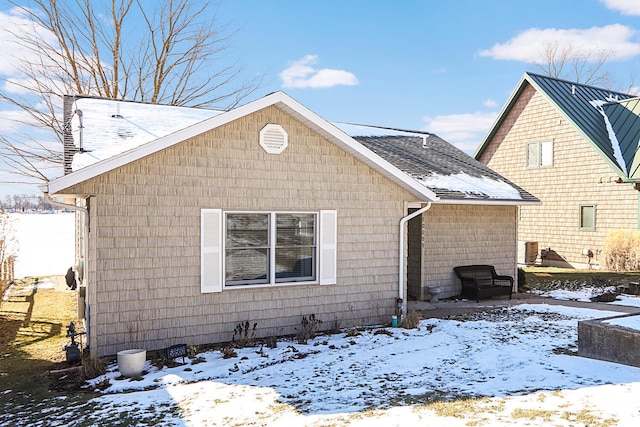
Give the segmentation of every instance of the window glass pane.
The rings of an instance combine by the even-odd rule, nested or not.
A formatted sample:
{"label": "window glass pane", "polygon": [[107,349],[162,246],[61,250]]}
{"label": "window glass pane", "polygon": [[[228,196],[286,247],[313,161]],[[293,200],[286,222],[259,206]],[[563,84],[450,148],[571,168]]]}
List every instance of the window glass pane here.
{"label": "window glass pane", "polygon": [[253,248],[251,249],[227,249],[225,252],[225,279],[227,284],[251,283],[254,284],[269,283],[268,264],[268,254],[269,252],[267,248]]}
{"label": "window glass pane", "polygon": [[531,167],[535,167],[539,166],[539,144],[537,143],[528,143],[527,148],[527,166]]}
{"label": "window glass pane", "polygon": [[541,166],[552,166],[553,162],[553,145],[551,141],[540,142],[541,160]]}
{"label": "window glass pane", "polygon": [[226,216],[225,276],[226,284],[251,283],[269,283],[269,214],[253,213],[241,214],[233,213]]}
{"label": "window glass pane", "polygon": [[315,241],[315,214],[276,214],[277,240],[277,246],[283,246],[314,245]]}
{"label": "window glass pane", "polygon": [[580,227],[588,229],[595,229],[595,206],[591,205],[585,206],[580,206]]}
{"label": "window glass pane", "polygon": [[315,277],[315,260],[314,255],[315,251],[315,247],[295,247],[291,248],[280,248],[276,249],[276,280],[280,282],[300,280],[313,280]]}
{"label": "window glass pane", "polygon": [[276,278],[278,282],[299,280],[313,280],[315,276],[315,232],[316,214],[290,214],[276,214],[276,251],[275,260]]}
{"label": "window glass pane", "polygon": [[226,221],[226,248],[266,247],[269,243],[268,221],[269,214],[237,214],[227,214]]}

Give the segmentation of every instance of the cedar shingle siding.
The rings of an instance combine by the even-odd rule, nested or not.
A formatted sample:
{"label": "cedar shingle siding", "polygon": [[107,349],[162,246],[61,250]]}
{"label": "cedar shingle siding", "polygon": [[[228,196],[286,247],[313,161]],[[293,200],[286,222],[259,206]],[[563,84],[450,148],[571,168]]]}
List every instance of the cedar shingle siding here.
{"label": "cedar shingle siding", "polygon": [[[413,198],[399,187],[276,108],[271,107],[95,178],[70,190],[79,194],[97,194],[91,200],[91,259],[89,265],[92,347],[100,355],[112,354],[130,345],[144,345],[149,349],[163,348],[181,342],[196,344],[229,341],[237,324],[246,320],[257,323],[259,336],[294,334],[300,328],[302,315],[316,314],[325,328],[387,322],[394,310],[397,293],[398,223],[403,214],[404,201]],[[296,211],[338,209],[338,284],[333,286],[297,285],[244,289],[228,289],[216,294],[200,294],[200,208]],[[289,147],[280,155],[267,154],[258,144],[258,132],[267,123],[281,124],[289,134]],[[137,335],[142,342],[133,343]]]}
{"label": "cedar shingle siding", "polygon": [[[436,189],[438,195],[422,184],[419,177],[436,172],[444,177],[466,171],[476,178],[489,176],[494,185],[513,185],[432,134],[426,147],[422,138],[414,135],[375,139],[387,147],[372,147],[371,151],[281,94],[276,94],[152,141],[145,142],[130,151],[101,158],[49,184],[49,192],[88,200],[90,216],[86,270],[89,340],[93,356],[105,356],[133,346],[156,351],[179,343],[204,344],[231,341],[234,329],[242,322],[257,323],[256,337],[279,336],[300,332],[302,317],[313,314],[322,321],[322,329],[388,323],[398,307],[399,224],[409,208],[433,201],[430,210],[409,222],[405,251],[408,290],[404,297],[428,299],[427,286],[441,286],[443,297],[459,295],[460,286],[452,271],[454,266],[475,263],[494,264],[500,274],[516,275],[516,205],[537,203],[536,198],[520,189],[503,198],[479,191]],[[203,293],[201,286],[201,215],[203,211],[218,214],[223,211],[306,212],[337,212],[337,284],[279,284],[274,286],[225,288],[220,292]],[[280,125],[288,136],[288,146],[279,154],[268,154],[259,144],[259,134],[266,124]],[[87,104],[94,118],[87,130],[104,129],[96,104]],[[202,253],[217,254],[220,244],[205,246]],[[102,131],[89,140],[100,148]],[[411,173],[400,166],[411,156]],[[119,145],[111,140],[103,154]],[[383,161],[384,153],[394,166]],[[141,111],[130,107],[129,114]]]}
{"label": "cedar shingle siding", "polygon": [[[543,201],[540,206],[522,206],[518,228],[519,240],[525,242],[537,242],[540,249],[549,247],[571,264],[584,265],[586,259],[582,254],[584,249],[591,249],[596,254],[592,262],[597,263],[603,240],[608,231],[616,229],[636,229],[638,222],[638,192],[629,184],[615,184],[617,178],[611,168],[543,95],[527,84],[504,120],[478,159]],[[530,168],[526,166],[527,143],[548,140],[553,141],[553,167]],[[580,230],[579,215],[580,205],[596,204],[596,230]],[[567,266],[563,261],[555,264]]]}

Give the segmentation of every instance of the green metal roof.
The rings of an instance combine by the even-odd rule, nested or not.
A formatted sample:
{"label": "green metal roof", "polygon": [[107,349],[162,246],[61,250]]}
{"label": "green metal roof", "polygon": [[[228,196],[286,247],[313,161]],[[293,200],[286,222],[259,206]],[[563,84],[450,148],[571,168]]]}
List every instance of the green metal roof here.
{"label": "green metal roof", "polygon": [[[631,102],[632,95],[610,90],[526,72],[474,156],[478,159],[495,134],[528,83],[545,96],[576,129],[594,149],[612,168],[619,175],[626,178],[630,177],[630,167],[634,164],[634,158],[637,145],[637,138],[640,131],[640,120],[635,112],[635,120],[630,120],[630,111],[637,111],[626,108],[620,108],[624,103]],[[611,139],[612,134],[608,131],[604,113],[606,115],[616,136],[619,130],[629,137],[624,142],[618,137],[620,147],[626,166],[620,162]],[[632,135],[636,136],[635,145],[632,144]],[[640,107],[635,102],[634,107],[640,111]],[[615,112],[615,118],[608,117]],[[640,171],[637,172],[640,178]]]}
{"label": "green metal roof", "polygon": [[630,98],[622,101],[603,105],[603,109],[607,116],[614,132],[619,143],[621,154],[624,159],[626,166],[627,177],[632,180],[640,180],[640,155],[638,155],[638,151],[640,140],[640,98]]}

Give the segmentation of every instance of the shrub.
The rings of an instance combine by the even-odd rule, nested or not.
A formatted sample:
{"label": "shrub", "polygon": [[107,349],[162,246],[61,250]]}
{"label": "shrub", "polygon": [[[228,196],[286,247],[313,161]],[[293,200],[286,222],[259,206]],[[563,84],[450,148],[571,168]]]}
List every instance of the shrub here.
{"label": "shrub", "polygon": [[603,242],[603,263],[606,269],[616,271],[640,271],[640,231],[636,230],[616,230],[608,233]]}
{"label": "shrub", "polygon": [[422,319],[420,313],[414,310],[409,310],[407,314],[403,317],[398,325],[398,327],[406,329],[416,329]]}
{"label": "shrub", "polygon": [[316,334],[319,330],[322,320],[316,318],[315,314],[310,314],[312,315],[302,317],[302,329],[298,335],[298,344],[307,344],[308,339],[312,339],[315,338]]}
{"label": "shrub", "polygon": [[239,323],[234,329],[232,340],[232,343],[235,348],[244,348],[253,345],[255,338],[255,333],[257,325],[256,321],[251,328],[249,321],[245,321],[244,323]]}

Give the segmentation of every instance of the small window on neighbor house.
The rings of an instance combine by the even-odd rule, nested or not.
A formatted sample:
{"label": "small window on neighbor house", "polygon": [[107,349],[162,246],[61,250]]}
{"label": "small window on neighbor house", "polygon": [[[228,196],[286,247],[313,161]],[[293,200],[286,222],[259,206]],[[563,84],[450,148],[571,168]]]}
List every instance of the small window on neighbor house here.
{"label": "small window on neighbor house", "polygon": [[580,229],[589,230],[595,230],[596,212],[596,205],[580,205]]}
{"label": "small window on neighbor house", "polygon": [[553,146],[552,141],[542,141],[540,142],[533,142],[527,144],[527,167],[534,167],[553,166]]}

